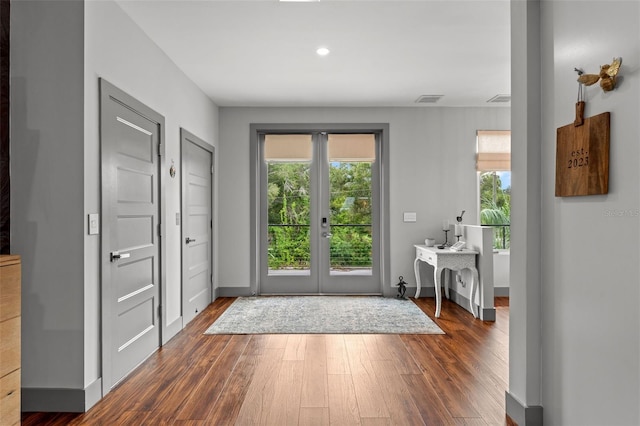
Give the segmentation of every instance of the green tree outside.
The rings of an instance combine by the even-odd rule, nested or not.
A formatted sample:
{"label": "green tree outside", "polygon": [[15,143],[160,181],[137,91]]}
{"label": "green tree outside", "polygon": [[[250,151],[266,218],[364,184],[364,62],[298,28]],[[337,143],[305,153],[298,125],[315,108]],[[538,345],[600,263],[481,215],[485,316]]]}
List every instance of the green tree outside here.
{"label": "green tree outside", "polygon": [[501,178],[496,171],[482,173],[480,177],[480,221],[481,225],[490,225],[495,226],[494,233],[494,248],[501,249],[508,249],[510,245],[510,210],[511,203],[510,198],[510,193],[511,187],[502,188]]}
{"label": "green tree outside", "polygon": [[308,269],[310,265],[310,163],[269,163],[268,168],[267,206],[268,224],[268,243],[269,269]]}
{"label": "green tree outside", "polygon": [[[310,265],[310,163],[269,163],[268,168],[267,207],[269,247],[269,269],[307,269]],[[335,162],[330,164],[330,210],[332,229],[330,256],[331,268],[358,267],[371,267],[372,249],[371,224],[371,164],[364,162]]]}

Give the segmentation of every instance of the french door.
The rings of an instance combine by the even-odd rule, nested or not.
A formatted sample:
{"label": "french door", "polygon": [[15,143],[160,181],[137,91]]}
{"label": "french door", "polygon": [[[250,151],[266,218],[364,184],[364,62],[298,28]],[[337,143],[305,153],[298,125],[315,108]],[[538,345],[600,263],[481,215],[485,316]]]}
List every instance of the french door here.
{"label": "french door", "polygon": [[351,133],[343,132],[259,133],[258,139],[260,207],[259,212],[259,224],[260,294],[378,294],[382,293],[380,268],[380,133],[364,132]]}

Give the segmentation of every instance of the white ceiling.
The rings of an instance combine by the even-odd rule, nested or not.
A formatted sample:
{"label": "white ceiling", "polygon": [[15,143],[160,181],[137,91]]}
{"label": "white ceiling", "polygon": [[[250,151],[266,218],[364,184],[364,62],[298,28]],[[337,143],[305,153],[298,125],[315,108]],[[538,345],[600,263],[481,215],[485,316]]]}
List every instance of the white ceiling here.
{"label": "white ceiling", "polygon": [[[507,106],[511,104],[488,104],[487,100],[497,95],[510,93],[510,33],[509,0],[415,0],[411,1],[327,0],[316,2],[280,2],[276,0],[117,0],[121,7],[194,82],[219,106],[415,106],[420,95],[444,95],[434,106]],[[327,46],[332,52],[324,58],[314,52],[321,46]]]}

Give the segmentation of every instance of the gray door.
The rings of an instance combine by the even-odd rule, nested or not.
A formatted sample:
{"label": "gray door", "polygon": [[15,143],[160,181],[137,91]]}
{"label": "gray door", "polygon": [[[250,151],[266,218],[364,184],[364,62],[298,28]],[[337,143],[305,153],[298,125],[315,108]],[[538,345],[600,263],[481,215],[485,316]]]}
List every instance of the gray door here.
{"label": "gray door", "polygon": [[380,193],[381,133],[374,131],[330,131],[266,132],[258,134],[258,159],[260,163],[260,294],[378,294],[382,293],[381,274],[381,198]]}
{"label": "gray door", "polygon": [[320,289],[322,293],[378,294],[382,292],[381,277],[381,258],[380,241],[381,235],[380,168],[381,160],[380,156],[381,134],[376,132],[342,133],[330,132],[321,137],[321,181],[320,201],[322,222],[327,218],[326,225],[321,223],[320,231]]}
{"label": "gray door", "polygon": [[160,346],[160,225],[159,161],[161,129],[164,124],[161,116],[105,81],[101,79],[101,144],[102,166],[102,281],[103,393],[107,392],[133,369]]}
{"label": "gray door", "polygon": [[182,308],[184,325],[190,321],[212,301],[212,185],[213,163],[213,147],[181,128],[182,186]]}

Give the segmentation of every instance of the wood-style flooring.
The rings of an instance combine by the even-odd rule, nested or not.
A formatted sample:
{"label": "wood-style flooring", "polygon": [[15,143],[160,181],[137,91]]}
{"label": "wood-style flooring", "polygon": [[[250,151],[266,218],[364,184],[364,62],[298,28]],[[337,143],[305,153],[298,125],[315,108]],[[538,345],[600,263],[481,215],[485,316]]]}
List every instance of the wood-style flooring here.
{"label": "wood-style flooring", "polygon": [[[255,424],[282,425],[513,425],[505,415],[505,392],[508,388],[508,298],[496,298],[497,321],[484,323],[453,303],[443,299],[442,316],[435,321],[447,335],[203,335],[204,330],[233,302],[234,298],[219,298],[200,314],[180,333],[153,355],[86,413],[23,413],[23,425],[251,425]],[[421,298],[414,302],[434,319],[434,298]]]}

